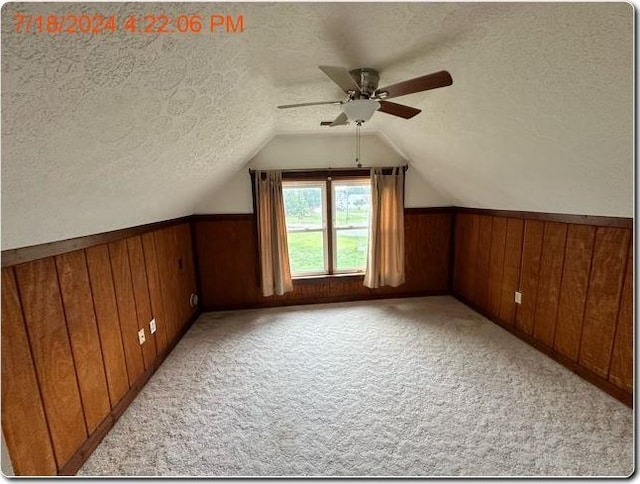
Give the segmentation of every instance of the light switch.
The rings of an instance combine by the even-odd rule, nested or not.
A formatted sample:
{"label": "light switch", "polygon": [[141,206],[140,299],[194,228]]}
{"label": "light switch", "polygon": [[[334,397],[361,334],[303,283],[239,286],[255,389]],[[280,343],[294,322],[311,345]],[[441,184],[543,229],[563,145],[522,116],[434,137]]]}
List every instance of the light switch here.
{"label": "light switch", "polygon": [[150,333],[153,334],[156,332],[156,323],[155,318],[151,320],[149,324],[150,329]]}
{"label": "light switch", "polygon": [[515,303],[517,304],[521,304],[521,300],[522,296],[521,292],[517,291],[515,293]]}
{"label": "light switch", "polygon": [[142,329],[140,329],[138,333],[139,340],[139,344],[142,345],[146,340],[144,328]]}

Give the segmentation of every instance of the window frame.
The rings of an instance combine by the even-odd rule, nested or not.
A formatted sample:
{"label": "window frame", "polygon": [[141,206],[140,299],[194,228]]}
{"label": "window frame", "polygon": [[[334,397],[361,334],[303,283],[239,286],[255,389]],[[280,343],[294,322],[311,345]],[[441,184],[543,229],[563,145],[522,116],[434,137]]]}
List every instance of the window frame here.
{"label": "window frame", "polygon": [[[323,256],[325,261],[325,272],[308,272],[292,274],[292,279],[300,280],[324,277],[364,276],[366,267],[361,270],[356,268],[337,270],[337,253],[335,249],[337,245],[337,230],[349,230],[349,228],[337,228],[334,222],[335,210],[333,197],[335,193],[333,182],[354,182],[365,185],[370,183],[370,175],[369,170],[351,170],[347,172],[340,173],[308,172],[283,172],[283,186],[298,186],[324,184],[325,190],[323,197],[323,219],[325,223],[323,228],[325,248]],[[361,230],[370,226],[356,228]]]}

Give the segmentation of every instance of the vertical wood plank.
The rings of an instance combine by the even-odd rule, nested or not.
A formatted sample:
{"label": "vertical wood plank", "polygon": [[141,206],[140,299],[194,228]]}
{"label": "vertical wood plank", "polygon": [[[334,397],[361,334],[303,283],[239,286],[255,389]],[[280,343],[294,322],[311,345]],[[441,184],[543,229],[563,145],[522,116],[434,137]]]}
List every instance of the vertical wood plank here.
{"label": "vertical wood plank", "polygon": [[2,272],[2,322],[1,326],[2,346],[2,428],[10,455],[14,473],[23,476],[56,475],[57,469],[38,385],[14,275],[12,268],[4,268]]}
{"label": "vertical wood plank", "polygon": [[591,267],[592,256],[595,238],[596,228],[592,226],[571,224],[568,226],[565,252],[563,273],[561,283],[556,331],[554,339],[554,347],[557,351],[577,362],[583,324],[583,320]]}
{"label": "vertical wood plank", "polygon": [[143,360],[145,369],[151,367],[156,357],[156,349],[155,334],[151,334],[149,324],[152,318],[151,306],[142,243],[140,236],[137,236],[127,239],[127,244],[130,262],[137,318],[139,328],[143,328],[146,336],[146,340],[142,347]]}
{"label": "vertical wood plank", "polygon": [[119,318],[129,381],[132,385],[144,371],[144,366],[142,354],[138,339],[138,326],[135,302],[133,292],[133,288],[126,241],[122,240],[108,244]]}
{"label": "vertical wood plank", "polygon": [[505,247],[504,256],[504,265],[502,289],[502,293],[499,316],[502,321],[509,324],[514,324],[516,311],[515,296],[515,291],[519,290],[520,267],[522,256],[522,249],[523,229],[524,223],[522,219],[509,218],[507,222]]}
{"label": "vertical wood plank", "polygon": [[488,285],[491,244],[492,232],[492,221],[493,217],[482,215],[479,220],[479,227],[478,244],[476,253],[477,261],[475,277],[475,291],[476,299],[474,302],[481,308],[486,310],[488,306],[489,289]]}
{"label": "vertical wood plank", "polygon": [[164,307],[164,303],[161,290],[156,257],[155,239],[153,233],[146,233],[142,235],[142,240],[149,290],[151,304],[153,316],[156,321],[156,345],[158,354],[162,352],[167,348],[168,342],[167,325]]}
{"label": "vertical wood plank", "polygon": [[179,260],[180,288],[180,292],[178,300],[181,309],[180,316],[180,329],[183,328],[195,311],[190,302],[190,295],[196,292],[195,277],[195,271],[191,238],[191,231],[188,224],[181,224],[174,227],[176,233],[176,237]]}
{"label": "vertical wood plank", "polygon": [[609,377],[610,382],[629,392],[633,391],[633,300],[633,245],[630,246],[626,273],[616,331]]}
{"label": "vertical wood plank", "polygon": [[524,239],[523,243],[520,288],[522,295],[522,303],[518,309],[516,315],[516,326],[528,334],[532,334],[533,330],[535,309],[537,302],[537,293],[544,226],[544,222],[533,220],[526,220],[524,230]]}
{"label": "vertical wood plank", "polygon": [[93,432],[110,410],[110,404],[99,338],[97,328],[90,285],[84,252],[80,250],[56,256],[55,259],[67,324],[86,422],[89,433]]}
{"label": "vertical wood plank", "polygon": [[455,237],[454,260],[454,276],[453,287],[455,292],[465,297],[468,297],[467,292],[468,262],[465,257],[467,252],[465,246],[468,242],[469,234],[468,223],[469,225],[469,214],[461,213],[455,215]]}
{"label": "vertical wood plank", "polygon": [[46,258],[16,266],[15,271],[35,366],[57,462],[61,468],[86,439],[87,435],[76,375],[62,304],[55,266],[53,258]]}
{"label": "vertical wood plank", "polygon": [[161,291],[165,309],[165,313],[168,341],[171,342],[178,331],[178,312],[176,296],[179,290],[176,267],[177,267],[173,239],[173,232],[170,227],[153,232],[157,252],[158,272],[160,280]]}
{"label": "vertical wood plank", "polygon": [[494,317],[499,317],[501,305],[504,265],[506,237],[507,219],[503,217],[493,217],[490,255],[490,259],[488,283],[488,294],[487,309],[490,315]]}
{"label": "vertical wood plank", "polygon": [[477,294],[478,290],[477,285],[477,276],[476,278],[478,260],[477,257],[477,253],[480,230],[480,216],[476,214],[472,214],[469,226],[469,237],[468,244],[466,244],[466,259],[469,263],[468,268],[469,273],[468,284],[468,300],[474,303],[477,299]]}
{"label": "vertical wood plank", "polygon": [[548,346],[553,346],[555,332],[560,289],[564,258],[567,228],[567,223],[546,222],[543,237],[543,245],[540,266],[537,301],[534,319],[534,337]]}
{"label": "vertical wood plank", "polygon": [[598,227],[596,234],[591,274],[587,298],[583,330],[579,355],[579,363],[602,377],[607,379],[614,333],[618,314],[621,291],[625,273],[624,269],[630,236],[630,231],[626,229],[603,227]]}
{"label": "vertical wood plank", "polygon": [[106,244],[85,249],[98,330],[100,339],[105,368],[111,406],[115,406],[125,394],[129,387],[129,383],[120,326],[108,248]]}

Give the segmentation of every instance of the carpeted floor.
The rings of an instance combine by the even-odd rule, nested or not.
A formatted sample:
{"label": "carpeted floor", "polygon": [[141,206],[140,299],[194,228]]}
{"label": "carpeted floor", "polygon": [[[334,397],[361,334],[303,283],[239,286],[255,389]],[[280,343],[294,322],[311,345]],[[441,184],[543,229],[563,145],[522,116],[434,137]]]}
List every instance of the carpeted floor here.
{"label": "carpeted floor", "polygon": [[212,313],[201,316],[82,468],[79,475],[289,476],[625,476],[633,471],[633,411],[449,296]]}

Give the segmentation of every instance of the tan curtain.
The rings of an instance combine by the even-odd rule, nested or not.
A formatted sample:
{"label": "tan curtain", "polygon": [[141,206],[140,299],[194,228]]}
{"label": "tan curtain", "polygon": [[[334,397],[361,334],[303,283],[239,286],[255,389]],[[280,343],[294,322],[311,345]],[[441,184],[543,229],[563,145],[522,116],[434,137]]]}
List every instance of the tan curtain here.
{"label": "tan curtain", "polygon": [[270,296],[274,294],[281,295],[293,289],[289,263],[285,217],[282,190],[282,176],[280,171],[255,171],[255,198],[256,202],[260,261],[261,267],[261,284],[263,296]]}
{"label": "tan curtain", "polygon": [[385,176],[380,168],[371,168],[371,186],[372,208],[369,233],[369,244],[367,266],[363,285],[372,288],[388,285],[395,287],[405,283],[404,256],[404,167],[393,168],[392,174]]}

